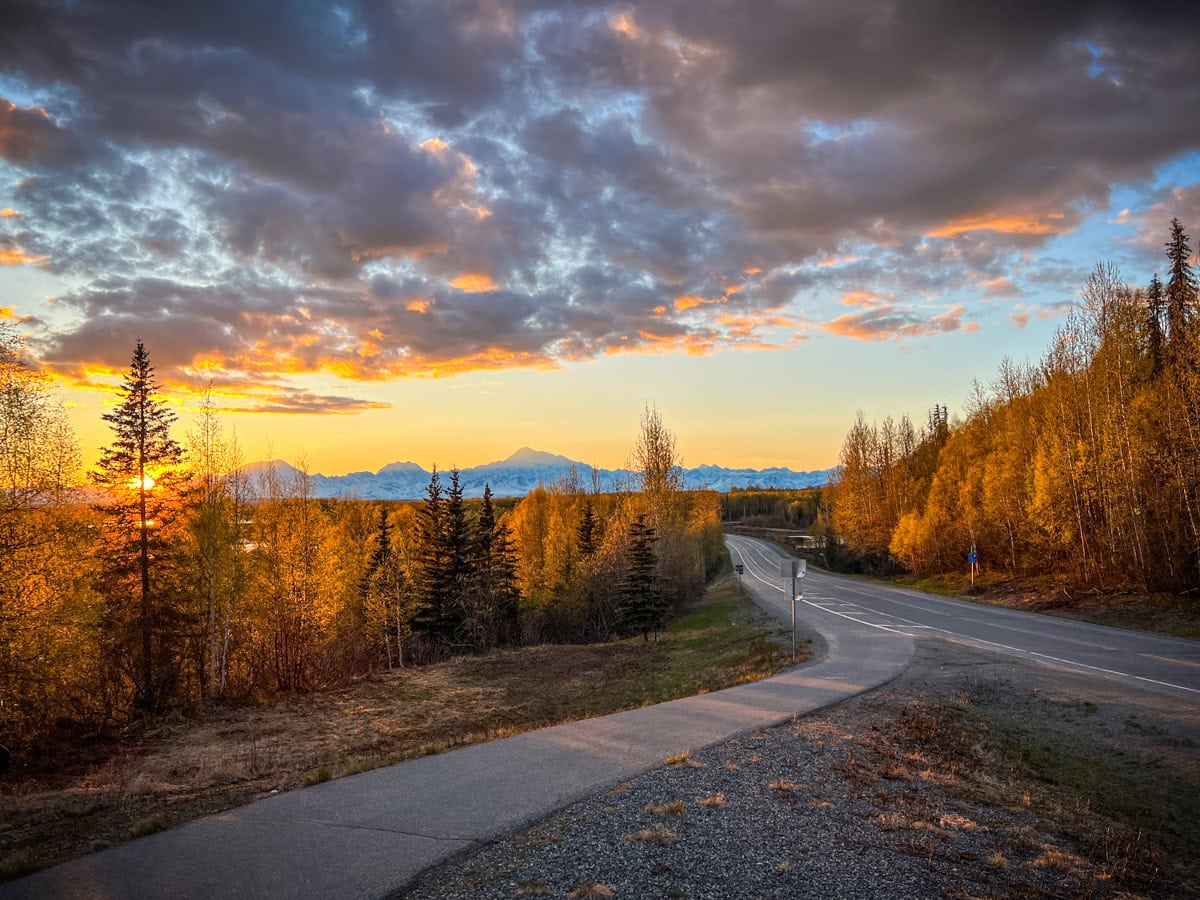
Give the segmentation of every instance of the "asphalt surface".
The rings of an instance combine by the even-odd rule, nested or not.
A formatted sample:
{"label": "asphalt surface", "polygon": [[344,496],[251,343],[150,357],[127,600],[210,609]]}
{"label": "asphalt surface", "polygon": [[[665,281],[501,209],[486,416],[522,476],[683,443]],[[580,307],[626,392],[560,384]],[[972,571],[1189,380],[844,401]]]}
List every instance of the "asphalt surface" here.
{"label": "asphalt surface", "polygon": [[[396,894],[425,869],[513,832],[572,803],[662,764],[668,755],[701,748],[835,703],[892,679],[909,665],[915,644],[909,636],[812,609],[805,614],[820,636],[818,659],[765,680],[704,695],[537,731],[375,770],[271,798],[112,848],[0,886],[0,898],[376,898]],[[748,585],[786,622],[791,614],[763,590]]]}
{"label": "asphalt surface", "polygon": [[[889,634],[938,637],[999,652],[1014,654],[1049,665],[1089,671],[1098,676],[1177,696],[1183,702],[1200,703],[1200,642],[1131,631],[918,592],[847,577],[811,568],[800,582],[804,618],[821,623],[822,631],[831,627],[829,616]],[[744,564],[743,584],[781,616],[787,605],[785,586],[779,575],[779,563],[786,555],[776,546],[750,537],[727,535],[727,544],[735,561]]]}

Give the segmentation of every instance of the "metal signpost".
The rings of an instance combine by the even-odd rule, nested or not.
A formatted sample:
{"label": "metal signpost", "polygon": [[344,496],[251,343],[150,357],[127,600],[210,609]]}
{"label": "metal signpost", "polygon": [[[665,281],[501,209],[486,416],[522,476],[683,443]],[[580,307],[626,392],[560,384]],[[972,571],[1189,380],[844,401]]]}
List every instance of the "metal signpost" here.
{"label": "metal signpost", "polygon": [[739,583],[744,572],[744,564],[734,564],[735,572],[738,577]]}
{"label": "metal signpost", "polygon": [[797,578],[803,578],[806,573],[806,560],[800,559],[785,559],[780,561],[780,576],[785,579],[791,578],[791,584],[792,642],[792,663],[796,662],[796,602],[803,599],[803,595],[797,593]]}
{"label": "metal signpost", "polygon": [[970,570],[971,586],[973,589],[975,577],[977,572],[978,556],[976,549],[976,545],[973,543],[968,554],[968,561],[970,565]]}

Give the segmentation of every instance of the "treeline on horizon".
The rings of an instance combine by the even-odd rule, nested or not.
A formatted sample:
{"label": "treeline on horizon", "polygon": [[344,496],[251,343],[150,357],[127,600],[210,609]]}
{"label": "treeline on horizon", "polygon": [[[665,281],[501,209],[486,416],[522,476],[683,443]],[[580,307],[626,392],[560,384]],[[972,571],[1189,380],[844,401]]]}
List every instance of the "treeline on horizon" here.
{"label": "treeline on horizon", "polygon": [[174,415],[159,397],[148,352],[139,339],[113,411],[104,414],[113,436],[94,469],[84,473],[74,433],[46,378],[26,362],[16,332],[0,325],[0,742],[19,750],[84,739],[167,709],[331,687],[376,670],[527,643],[600,641],[631,634],[656,635],[671,607],[696,598],[723,556],[719,498],[711,492],[684,492],[673,437],[654,408],[646,408],[633,449],[634,482],[615,493],[594,493],[573,473],[516,501],[464,501],[457,471],[432,474],[425,499],[407,503],[317,499],[303,459],[292,474],[268,467],[253,475],[245,473],[241,453],[209,401],[182,442],[173,437]]}
{"label": "treeline on horizon", "polygon": [[1167,245],[1167,283],[1154,276],[1144,288],[1127,285],[1113,265],[1099,264],[1039,364],[1017,365],[1005,360],[990,387],[975,383],[963,420],[950,422],[943,407],[936,407],[919,432],[907,417],[869,425],[860,412],[842,447],[838,475],[828,493],[830,545],[850,552],[840,563],[877,571],[904,569],[925,575],[967,571],[967,553],[974,544],[985,572],[1008,577],[1047,576],[1074,585],[1097,590],[1190,593],[1200,588],[1200,314],[1188,235],[1175,218]]}

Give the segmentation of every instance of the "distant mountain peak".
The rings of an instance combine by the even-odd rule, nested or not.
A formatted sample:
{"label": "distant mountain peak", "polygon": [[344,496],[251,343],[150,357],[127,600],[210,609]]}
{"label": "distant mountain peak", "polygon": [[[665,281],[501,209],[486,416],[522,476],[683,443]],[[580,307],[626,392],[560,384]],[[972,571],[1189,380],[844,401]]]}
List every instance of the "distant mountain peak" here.
{"label": "distant mountain peak", "polygon": [[248,463],[239,470],[248,475],[257,475],[267,470],[274,470],[276,475],[285,477],[297,474],[300,470],[286,461],[277,459]]}
{"label": "distant mountain peak", "polygon": [[[486,483],[497,496],[518,497],[563,476],[573,465],[585,479],[590,478],[591,466],[563,456],[523,446],[506,459],[461,470],[461,481],[466,497],[481,497]],[[312,475],[317,497],[357,497],[363,499],[410,500],[423,497],[430,473],[412,461],[397,461],[383,467],[376,472],[353,472],[343,476],[326,476],[316,473]],[[687,489],[704,488],[719,491],[754,485],[766,489],[793,489],[827,483],[834,469],[798,472],[778,467],[760,470],[747,468],[733,469],[713,464],[681,470]],[[242,470],[252,475],[274,465],[276,478],[290,479],[298,471],[283,460],[249,464]],[[597,471],[602,490],[609,490],[626,481],[630,473],[622,469]]]}
{"label": "distant mountain peak", "polygon": [[423,467],[411,461],[397,461],[384,466],[377,471],[376,475],[395,474],[411,474],[426,473]]}
{"label": "distant mountain peak", "polygon": [[517,450],[506,459],[488,464],[488,467],[502,467],[563,466],[578,465],[572,460],[560,455],[538,450],[525,446]]}

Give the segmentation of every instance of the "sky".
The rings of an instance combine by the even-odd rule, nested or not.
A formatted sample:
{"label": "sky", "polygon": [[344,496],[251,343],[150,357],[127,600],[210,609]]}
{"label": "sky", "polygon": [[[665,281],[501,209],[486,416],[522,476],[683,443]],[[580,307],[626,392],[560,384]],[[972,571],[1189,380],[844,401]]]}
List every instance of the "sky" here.
{"label": "sky", "polygon": [[1200,234],[1200,4],[1129,3],[663,0],[636,3],[433,0],[328,3],[213,0],[197,3],[8,0],[0,11],[0,318],[26,335],[30,357],[56,381],[89,462],[110,437],[101,419],[140,336],[184,435],[206,391],[248,459],[306,459],[313,470],[334,475],[402,461],[465,467],[502,458],[525,444],[607,468],[625,463],[647,402],[659,410],[686,465],[831,467],[855,414],[924,417],[934,403],[960,409],[974,377],[987,384],[1003,358],[1037,361],[1095,263],[1111,260],[1135,286],[1164,271],[1163,245],[1172,216]]}

